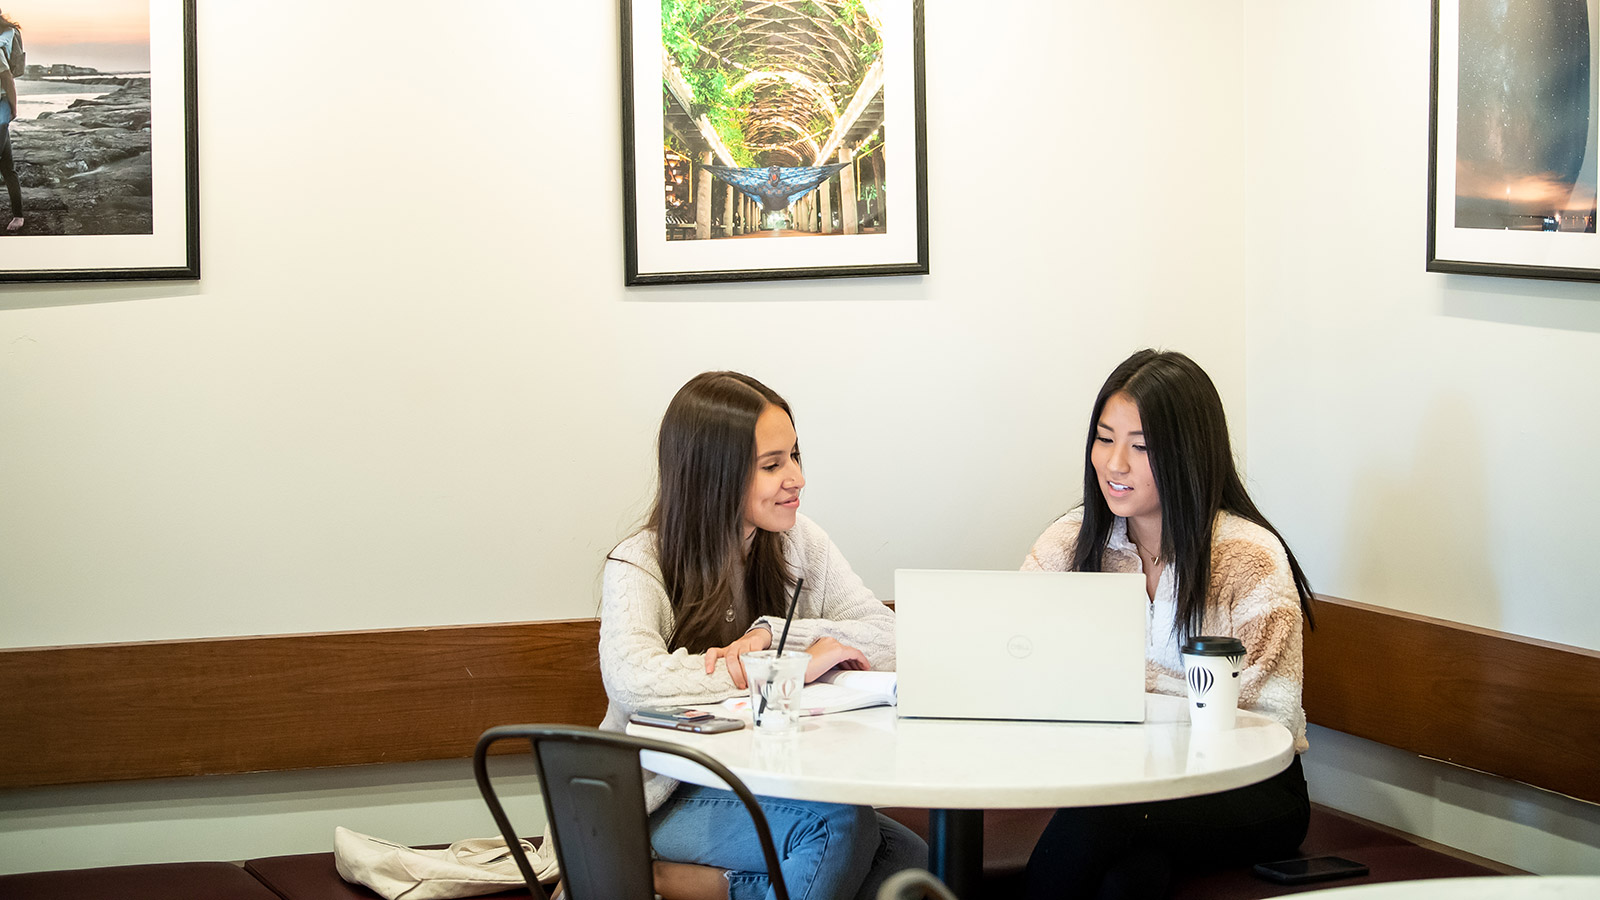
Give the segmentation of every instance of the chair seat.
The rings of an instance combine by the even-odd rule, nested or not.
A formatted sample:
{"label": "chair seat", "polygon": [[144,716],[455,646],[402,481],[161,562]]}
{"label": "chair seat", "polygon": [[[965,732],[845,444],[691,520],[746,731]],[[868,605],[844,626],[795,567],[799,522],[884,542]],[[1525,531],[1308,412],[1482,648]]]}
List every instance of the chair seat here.
{"label": "chair seat", "polygon": [[119,866],[0,875],[0,896],[9,900],[164,900],[279,900],[274,893],[241,867],[226,862],[197,862]]}

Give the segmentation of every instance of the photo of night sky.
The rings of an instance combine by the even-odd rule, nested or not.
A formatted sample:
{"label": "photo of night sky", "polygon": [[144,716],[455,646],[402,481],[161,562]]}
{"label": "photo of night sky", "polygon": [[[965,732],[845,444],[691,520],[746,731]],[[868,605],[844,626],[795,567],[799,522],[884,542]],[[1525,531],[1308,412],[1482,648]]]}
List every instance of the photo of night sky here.
{"label": "photo of night sky", "polygon": [[1596,199],[1596,116],[1591,104],[1591,81],[1595,64],[1590,28],[1590,0],[1461,0],[1457,122],[1456,227],[1506,230],[1594,232]]}

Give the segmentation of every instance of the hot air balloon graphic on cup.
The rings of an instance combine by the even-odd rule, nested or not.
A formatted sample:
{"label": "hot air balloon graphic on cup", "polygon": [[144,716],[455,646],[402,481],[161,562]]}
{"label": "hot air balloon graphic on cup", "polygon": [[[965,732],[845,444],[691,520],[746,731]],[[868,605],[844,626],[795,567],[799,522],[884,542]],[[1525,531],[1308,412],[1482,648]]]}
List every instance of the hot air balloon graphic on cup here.
{"label": "hot air balloon graphic on cup", "polygon": [[1188,667],[1186,674],[1190,697],[1198,709],[1204,709],[1206,705],[1205,699],[1208,695],[1215,682],[1215,676],[1211,670],[1203,666]]}
{"label": "hot air balloon graphic on cup", "polygon": [[1227,730],[1234,726],[1238,703],[1241,670],[1246,655],[1244,646],[1237,638],[1221,636],[1195,636],[1186,641],[1181,648],[1189,699],[1191,725],[1198,730]]}

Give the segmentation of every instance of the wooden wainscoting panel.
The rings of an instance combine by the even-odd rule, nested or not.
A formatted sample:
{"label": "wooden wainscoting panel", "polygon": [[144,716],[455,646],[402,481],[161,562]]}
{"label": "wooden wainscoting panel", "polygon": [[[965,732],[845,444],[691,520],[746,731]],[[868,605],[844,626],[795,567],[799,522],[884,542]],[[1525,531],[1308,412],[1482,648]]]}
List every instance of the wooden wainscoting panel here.
{"label": "wooden wainscoting panel", "polygon": [[498,724],[544,722],[598,725],[607,706],[597,664],[598,620],[582,619],[505,624],[0,650],[0,788],[469,757],[479,733]]}
{"label": "wooden wainscoting panel", "polygon": [[[65,647],[0,649],[0,788],[468,757],[479,733],[494,725],[519,722],[599,723],[606,705],[597,665],[597,620],[580,620]],[[1324,727],[1600,803],[1600,654],[1325,596],[1306,644],[1305,706],[1309,720]]]}
{"label": "wooden wainscoting panel", "polygon": [[1317,628],[1306,637],[1304,706],[1310,722],[1422,755],[1507,777],[1592,802],[1600,802],[1600,653],[1324,596],[1315,609]]}

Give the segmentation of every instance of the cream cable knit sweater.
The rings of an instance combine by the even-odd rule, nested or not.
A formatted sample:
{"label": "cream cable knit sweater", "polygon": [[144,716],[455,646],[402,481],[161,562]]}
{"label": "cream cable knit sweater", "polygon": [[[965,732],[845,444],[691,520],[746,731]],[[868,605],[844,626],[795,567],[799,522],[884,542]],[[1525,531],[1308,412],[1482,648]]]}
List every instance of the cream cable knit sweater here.
{"label": "cream cable knit sweater", "polygon": [[[1277,720],[1293,734],[1297,754],[1308,750],[1305,716],[1301,704],[1303,681],[1303,618],[1284,546],[1272,533],[1250,521],[1225,512],[1220,514],[1213,535],[1210,598],[1202,633],[1237,637],[1247,646],[1246,666],[1242,673],[1240,705]],[[1146,691],[1178,696],[1186,695],[1182,662],[1174,626],[1176,598],[1174,573],[1170,565],[1162,574],[1148,612],[1146,659]],[[1070,565],[1082,520],[1081,507],[1060,518],[1041,535],[1021,567],[1025,570],[1066,571]],[[1126,520],[1118,517],[1113,525],[1104,559],[1106,571],[1143,573],[1142,563],[1127,535]]]}
{"label": "cream cable knit sweater", "polygon": [[[685,706],[714,702],[744,693],[735,687],[721,660],[709,676],[704,670],[703,654],[666,648],[675,621],[661,577],[653,532],[645,531],[626,539],[611,552],[604,568],[599,646],[601,673],[610,704],[600,729],[623,732],[630,714],[638,708]],[[788,636],[787,649],[804,649],[827,635],[864,652],[873,669],[893,670],[895,662],[894,617],[856,575],[823,530],[802,514],[793,529],[781,536],[784,556],[794,573],[806,580]],[[645,786],[648,811],[654,811],[670,796],[678,782],[648,771]],[[776,643],[784,622],[757,621],[771,629]]]}

